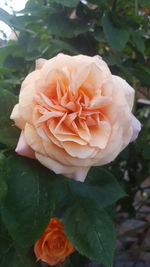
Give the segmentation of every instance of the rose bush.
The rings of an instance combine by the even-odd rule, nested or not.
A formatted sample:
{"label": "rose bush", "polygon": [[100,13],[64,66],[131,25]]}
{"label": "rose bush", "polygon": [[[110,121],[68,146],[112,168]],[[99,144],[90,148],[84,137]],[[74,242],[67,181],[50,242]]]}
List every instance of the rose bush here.
{"label": "rose bush", "polygon": [[88,171],[91,166],[103,165],[110,162],[137,136],[140,129],[140,124],[133,116],[131,112],[134,100],[134,90],[126,81],[119,77],[112,75],[106,63],[98,56],[91,57],[82,55],[75,56],[71,56],[60,54],[49,60],[39,59],[36,63],[36,70],[29,74],[25,79],[22,84],[19,97],[19,102],[14,108],[11,115],[11,119],[15,121],[15,125],[22,130],[21,135],[16,150],[17,153],[24,156],[35,158],[45,166],[55,172],[77,180],[84,181]]}
{"label": "rose bush", "polygon": [[34,251],[37,258],[37,260],[41,260],[47,263],[51,266],[64,262],[66,257],[75,251],[73,246],[67,238],[64,233],[62,223],[59,219],[55,218],[52,218],[48,226],[45,231],[41,237],[36,243],[34,247]]}

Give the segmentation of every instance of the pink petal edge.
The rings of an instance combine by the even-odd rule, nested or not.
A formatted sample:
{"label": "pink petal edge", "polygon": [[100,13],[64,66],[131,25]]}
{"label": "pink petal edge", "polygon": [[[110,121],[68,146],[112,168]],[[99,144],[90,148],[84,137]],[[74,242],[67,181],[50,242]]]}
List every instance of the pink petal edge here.
{"label": "pink petal edge", "polygon": [[16,153],[22,156],[28,157],[34,159],[35,159],[35,154],[31,147],[28,145],[25,139],[23,131],[22,131],[20,135],[20,136],[17,146],[15,150]]}
{"label": "pink petal edge", "polygon": [[133,132],[130,142],[132,142],[136,140],[141,129],[141,125],[142,126],[139,120],[132,114],[132,122]]}
{"label": "pink petal edge", "polygon": [[42,68],[46,62],[48,60],[41,58],[40,58],[36,60],[35,63],[35,69],[38,70]]}

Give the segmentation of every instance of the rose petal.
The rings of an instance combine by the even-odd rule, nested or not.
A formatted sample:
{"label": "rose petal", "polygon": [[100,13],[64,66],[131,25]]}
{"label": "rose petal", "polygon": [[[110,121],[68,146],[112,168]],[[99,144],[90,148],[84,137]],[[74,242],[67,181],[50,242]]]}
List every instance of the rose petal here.
{"label": "rose petal", "polygon": [[41,69],[43,67],[47,60],[42,58],[40,58],[36,60],[36,61],[35,69],[38,70],[36,69]]}
{"label": "rose petal", "polygon": [[130,142],[131,142],[136,140],[141,129],[141,124],[139,120],[133,115],[132,116],[132,124],[133,132]]}
{"label": "rose petal", "polygon": [[50,59],[46,62],[41,70],[44,76],[44,77],[48,77],[46,76],[52,71],[57,69],[58,70],[62,70],[63,68],[63,67],[67,66],[67,65],[71,67],[73,64],[72,57],[67,55],[65,55],[61,53],[60,52],[57,56]]}
{"label": "rose petal", "polygon": [[129,106],[130,110],[132,110],[134,102],[134,96],[135,92],[134,90],[125,80],[118,76],[112,75],[114,84],[117,84],[115,85],[121,89],[119,90],[123,90],[125,94],[126,99]]}
{"label": "rose petal", "polygon": [[89,109],[91,110],[92,109],[101,108],[110,104],[112,100],[111,99],[111,98],[106,96],[96,95],[91,101]]}
{"label": "rose petal", "polygon": [[97,56],[93,56],[93,57],[81,55],[76,55],[78,56],[73,56],[73,60],[74,58],[77,63],[76,63],[78,66],[82,64],[83,62],[85,65],[85,62],[89,64],[93,63],[96,64],[96,65],[101,72],[104,80],[107,80],[108,78],[111,74],[110,69],[109,71],[108,65],[104,62],[106,61],[103,61],[101,57]]}
{"label": "rose petal", "polygon": [[42,80],[41,74],[40,70],[36,70],[27,76],[22,85],[21,90],[19,97],[19,112],[21,116],[25,121],[30,123],[31,125],[32,123],[32,114],[34,107],[34,97],[36,93],[36,83],[38,79]]}
{"label": "rose petal", "polygon": [[16,104],[14,107],[12,112],[10,118],[11,119],[15,121],[15,125],[19,128],[23,130],[25,126],[25,122],[21,116],[19,110],[19,104]]}
{"label": "rose petal", "polygon": [[76,157],[71,157],[64,149],[59,147],[52,142],[50,141],[48,142],[44,140],[42,142],[47,155],[47,156],[56,161],[64,165],[71,166],[75,166],[75,167],[79,166],[79,167],[83,166],[86,167],[90,165],[91,161],[91,159],[90,158],[85,160],[84,159],[80,159]]}
{"label": "rose petal", "polygon": [[84,140],[84,143],[81,144],[88,144],[86,143],[90,140],[91,136],[89,129],[86,123],[84,121],[83,123],[81,119],[79,119],[77,123],[73,122],[72,121],[72,125],[75,131],[79,137],[83,140]]}
{"label": "rose petal", "polygon": [[[57,126],[56,122],[53,119],[49,125],[49,128],[51,132],[57,140],[61,142],[62,145],[62,142],[67,141],[72,141],[77,143],[81,145],[85,145],[86,143],[85,141],[80,138],[80,136],[75,135],[77,134],[72,134],[67,127],[63,124],[61,124],[57,130],[56,128]],[[55,132],[55,128],[56,130]]]}
{"label": "rose petal", "polygon": [[37,80],[38,80],[41,75],[40,76],[41,72],[40,70],[36,70],[34,71],[33,71],[27,75],[23,82],[22,83],[21,87],[21,91],[25,89],[26,91],[26,86],[27,86],[32,83],[33,83]]}
{"label": "rose petal", "polygon": [[91,146],[95,146],[101,148],[99,149],[104,149],[106,146],[111,133],[111,128],[108,122],[102,121],[101,121],[98,126],[93,127],[92,126],[90,131],[91,135],[91,139],[89,143]]}
{"label": "rose petal", "polygon": [[89,169],[91,168],[89,167],[79,167],[69,166],[61,164],[58,162],[50,158],[40,154],[41,153],[35,153],[36,158],[46,167],[52,170],[57,174],[62,174],[68,177],[68,178],[72,178],[78,181],[79,181],[83,182],[85,179]]}
{"label": "rose petal", "polygon": [[122,149],[122,144],[123,140],[122,138],[123,132],[121,127],[119,127],[119,123],[116,123],[111,129],[111,134],[108,145],[106,147],[104,150],[98,150],[98,152],[95,158],[95,162],[92,164],[95,166],[99,166],[104,165],[113,161]]}
{"label": "rose petal", "polygon": [[89,145],[81,145],[74,142],[62,142],[62,145],[67,153],[73,157],[77,157],[80,158],[85,159],[89,157],[93,157],[96,152],[96,148],[88,146]]}
{"label": "rose petal", "polygon": [[31,147],[27,144],[24,134],[23,130],[20,135],[20,136],[16,149],[15,148],[16,153],[18,153],[20,155],[31,158],[35,159],[35,154]]}
{"label": "rose petal", "polygon": [[27,123],[26,124],[24,132],[25,138],[27,143],[34,151],[39,152],[45,154],[45,150],[43,146],[42,141],[40,137],[37,133],[34,127],[31,125]]}

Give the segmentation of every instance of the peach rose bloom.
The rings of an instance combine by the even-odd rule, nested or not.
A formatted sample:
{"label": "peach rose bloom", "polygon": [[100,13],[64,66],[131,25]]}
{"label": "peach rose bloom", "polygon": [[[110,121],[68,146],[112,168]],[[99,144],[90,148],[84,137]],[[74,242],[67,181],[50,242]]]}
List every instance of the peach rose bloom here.
{"label": "peach rose bloom", "polygon": [[22,130],[20,138],[16,150],[18,154],[36,159],[48,168],[58,174],[62,174],[75,180],[84,181],[88,171],[91,166],[103,165],[108,163],[115,159],[118,154],[128,145],[130,141],[136,138],[141,127],[139,121],[133,116],[131,112],[134,100],[134,90],[126,81],[119,77],[112,75],[106,63],[98,56],[91,57],[82,55],[75,56],[71,56],[60,54],[50,60],[40,59],[36,61],[36,70],[29,74],[25,79],[22,84],[19,97],[19,102],[14,108],[11,115],[11,119],[15,121],[15,125]]}
{"label": "peach rose bloom", "polygon": [[58,218],[52,218],[48,226],[45,231],[41,237],[36,243],[34,247],[34,251],[37,258],[37,260],[41,260],[45,262],[51,266],[64,262],[66,257],[70,255],[75,250],[73,246],[67,238],[64,233],[62,223]]}

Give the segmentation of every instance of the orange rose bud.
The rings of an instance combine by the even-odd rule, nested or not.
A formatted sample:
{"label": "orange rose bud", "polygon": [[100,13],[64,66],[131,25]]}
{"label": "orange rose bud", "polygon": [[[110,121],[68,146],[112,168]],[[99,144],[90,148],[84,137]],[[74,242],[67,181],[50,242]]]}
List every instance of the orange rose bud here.
{"label": "orange rose bud", "polygon": [[75,249],[74,248],[73,246],[67,238],[64,232],[62,222],[57,218],[52,218],[48,226],[43,234],[37,242],[35,243],[34,250],[37,260],[41,260],[45,262],[51,266],[64,262],[66,257],[72,253],[73,253]]}

